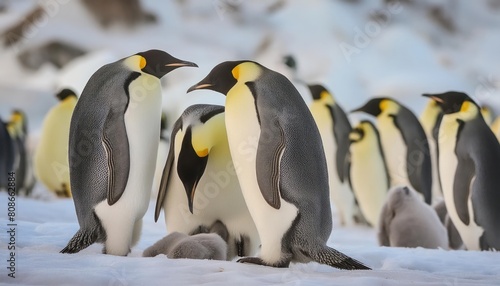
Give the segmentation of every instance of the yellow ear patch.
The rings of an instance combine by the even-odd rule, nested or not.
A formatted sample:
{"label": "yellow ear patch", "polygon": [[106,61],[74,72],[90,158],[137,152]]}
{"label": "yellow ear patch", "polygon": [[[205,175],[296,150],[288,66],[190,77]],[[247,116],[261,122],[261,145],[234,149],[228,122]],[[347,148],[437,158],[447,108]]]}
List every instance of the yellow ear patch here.
{"label": "yellow ear patch", "polygon": [[329,98],[330,96],[330,94],[326,91],[322,91],[320,94],[320,98],[323,100],[325,100]]}
{"label": "yellow ear patch", "polygon": [[388,108],[389,108],[390,101],[386,99],[384,100],[382,100],[379,104],[380,109],[383,111],[384,111]]}
{"label": "yellow ear patch", "polygon": [[239,65],[235,67],[232,70],[232,74],[235,79],[238,80],[239,76]]}
{"label": "yellow ear patch", "polygon": [[139,62],[139,66],[141,70],[145,67],[147,63],[145,58],[143,56],[139,56],[140,58]]}
{"label": "yellow ear patch", "polygon": [[460,111],[461,112],[467,112],[470,108],[472,103],[469,101],[464,101],[462,104]]}
{"label": "yellow ear patch", "polygon": [[349,133],[349,136],[348,136],[351,141],[357,141],[361,139],[361,137],[359,133],[355,132],[353,132]]}
{"label": "yellow ear patch", "polygon": [[209,153],[207,148],[204,149],[199,151],[197,150],[196,149],[196,153],[200,158],[205,157],[209,154],[207,153]]}

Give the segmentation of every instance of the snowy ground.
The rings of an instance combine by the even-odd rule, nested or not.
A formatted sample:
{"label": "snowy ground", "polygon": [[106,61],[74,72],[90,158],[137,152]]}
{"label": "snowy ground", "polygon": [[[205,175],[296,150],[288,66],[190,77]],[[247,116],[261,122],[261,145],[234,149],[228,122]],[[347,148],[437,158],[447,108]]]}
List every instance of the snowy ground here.
{"label": "snowy ground", "polygon": [[[500,58],[498,54],[500,28],[499,7],[489,0],[472,1],[420,0],[407,5],[382,6],[383,1],[290,0],[274,14],[267,14],[267,9],[280,1],[200,0],[164,1],[145,0],[146,9],[158,13],[159,25],[143,25],[131,30],[117,25],[103,31],[76,1],[48,0],[57,4],[47,21],[37,26],[20,45],[9,49],[0,47],[0,117],[5,120],[13,108],[24,108],[30,120],[30,144],[34,148],[44,114],[57,102],[52,95],[59,88],[69,86],[80,92],[92,73],[100,66],[137,52],[153,48],[160,48],[179,58],[196,62],[200,69],[180,69],[166,76],[164,83],[164,107],[172,124],[185,107],[194,103],[223,103],[224,97],[207,91],[185,95],[187,88],[204,77],[213,66],[224,60],[254,59],[269,67],[301,80],[323,83],[332,90],[342,106],[348,110],[361,105],[371,96],[386,95],[394,97],[418,113],[426,102],[420,94],[453,90],[465,91],[482,103],[491,104],[496,113],[500,112]],[[347,272],[314,263],[293,265],[288,269],[277,269],[218,261],[170,260],[165,257],[141,258],[141,251],[166,234],[162,217],[156,225],[153,221],[153,202],[145,217],[142,239],[127,258],[101,255],[101,246],[94,245],[75,255],[58,254],[78,228],[73,201],[52,199],[41,186],[37,185],[37,198],[17,198],[16,223],[16,279],[8,278],[7,194],[0,192],[0,284],[11,283],[30,285],[160,285],[200,284],[213,285],[256,285],[265,284],[306,285],[500,285],[500,253],[386,248],[377,247],[375,230],[362,227],[344,228],[335,225],[329,244],[372,267],[373,271]],[[37,71],[24,70],[16,60],[18,52],[45,42],[50,39],[64,40],[90,50],[89,54],[72,62],[61,70],[47,64]],[[17,0],[8,2],[10,10],[0,14],[0,29],[11,25],[37,1]],[[445,18],[451,19],[454,27],[451,33],[428,14],[435,5],[443,8]],[[290,75],[280,59],[287,54],[293,54],[298,60],[299,70],[297,75]],[[239,6],[239,12],[230,10],[228,4]],[[297,84],[299,91],[304,92],[303,86]],[[307,102],[310,95],[302,93]]]}
{"label": "snowy ground", "polygon": [[[289,269],[276,269],[233,262],[182,259],[178,260],[168,259],[163,255],[152,258],[141,258],[142,251],[167,233],[162,218],[155,224],[153,218],[155,204],[151,203],[144,219],[144,227],[141,240],[128,257],[119,257],[101,254],[101,245],[96,244],[74,255],[58,253],[78,229],[73,203],[70,199],[48,200],[48,201],[23,198],[17,198],[16,229],[16,279],[7,278],[6,261],[9,257],[6,228],[8,222],[4,211],[0,219],[0,252],[1,262],[0,281],[11,283],[31,285],[222,285],[268,285],[273,284],[296,285],[448,285],[498,285],[500,281],[500,254],[487,252],[391,248],[377,247],[375,230],[363,227],[344,228],[336,226],[328,244],[362,261],[374,269],[370,271],[342,271],[315,263],[303,264],[292,264]],[[7,198],[6,193],[0,193],[0,202],[6,206]]]}

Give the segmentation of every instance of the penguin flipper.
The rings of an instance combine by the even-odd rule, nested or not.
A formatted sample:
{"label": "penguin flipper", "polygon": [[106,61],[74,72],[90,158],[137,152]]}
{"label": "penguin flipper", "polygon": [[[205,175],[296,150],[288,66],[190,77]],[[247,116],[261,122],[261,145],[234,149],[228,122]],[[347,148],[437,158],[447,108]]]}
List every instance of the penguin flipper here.
{"label": "penguin flipper", "polygon": [[352,129],[352,128],[346,114],[338,104],[333,105],[335,106],[327,106],[330,112],[334,123],[333,131],[335,136],[335,140],[337,145],[336,156],[336,161],[337,173],[341,182],[344,183],[348,175],[345,174],[346,169],[344,167],[346,163],[347,157],[349,150],[350,141],[348,136]]}
{"label": "penguin flipper", "polygon": [[[277,120],[272,120],[271,126],[261,125],[261,135],[259,141],[256,158],[256,169],[258,185],[264,198],[269,205],[275,209],[279,209],[281,205],[280,196],[280,166],[281,158],[285,149],[285,142],[284,131],[283,129]],[[268,162],[270,158],[272,162]]]}
{"label": "penguin flipper", "polygon": [[170,179],[170,176],[174,162],[175,157],[174,153],[175,141],[175,136],[178,131],[182,126],[182,120],[179,118],[175,123],[172,130],[169,149],[165,166],[163,172],[161,180],[156,203],[155,208],[155,222],[157,222],[161,210],[167,193],[167,190]]}
{"label": "penguin flipper", "polygon": [[129,147],[124,118],[124,112],[110,110],[104,124],[102,143],[106,151],[108,176],[107,193],[107,201],[109,205],[112,205],[118,201],[124,192],[128,180],[130,167],[130,156]]}
{"label": "penguin flipper", "polygon": [[315,251],[309,252],[302,250],[303,254],[305,254],[315,261],[319,263],[328,265],[339,269],[350,270],[372,270],[362,263],[336,250],[325,245],[325,246]]}
{"label": "penguin flipper", "polygon": [[470,220],[470,216],[468,210],[468,201],[475,177],[475,167],[474,162],[470,159],[461,159],[459,158],[454,180],[453,189],[453,198],[457,213],[460,219],[464,224],[469,225]]}

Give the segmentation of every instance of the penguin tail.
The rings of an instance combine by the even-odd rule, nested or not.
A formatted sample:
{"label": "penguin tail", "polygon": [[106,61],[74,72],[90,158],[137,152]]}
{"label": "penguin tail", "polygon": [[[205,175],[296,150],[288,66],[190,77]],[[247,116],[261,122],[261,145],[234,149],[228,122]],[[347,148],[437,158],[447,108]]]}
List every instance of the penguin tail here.
{"label": "penguin tail", "polygon": [[310,258],[314,261],[319,263],[328,265],[339,269],[350,270],[372,270],[362,263],[336,250],[325,245],[325,246],[317,251],[310,253]]}
{"label": "penguin tail", "polygon": [[92,231],[85,230],[79,229],[71,239],[68,243],[66,247],[61,250],[60,253],[76,253],[86,248],[92,244],[97,241],[98,235],[94,228]]}

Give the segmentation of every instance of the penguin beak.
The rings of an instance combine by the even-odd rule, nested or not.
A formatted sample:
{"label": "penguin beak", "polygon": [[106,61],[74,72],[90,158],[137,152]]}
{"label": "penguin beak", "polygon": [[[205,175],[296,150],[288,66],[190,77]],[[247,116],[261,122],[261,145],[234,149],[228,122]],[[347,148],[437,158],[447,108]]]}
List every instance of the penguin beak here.
{"label": "penguin beak", "polygon": [[187,94],[188,93],[195,90],[204,89],[210,89],[210,87],[213,87],[213,84],[207,83],[201,83],[194,85],[187,90]]}
{"label": "penguin beak", "polygon": [[177,68],[178,67],[187,67],[185,66],[192,67],[198,67],[198,65],[192,62],[186,61],[180,61],[182,62],[171,63],[164,65],[167,67]]}
{"label": "penguin beak", "polygon": [[430,94],[423,94],[422,96],[430,98],[439,103],[444,103],[444,100],[434,95]]}
{"label": "penguin beak", "polygon": [[364,112],[364,106],[359,108],[358,108],[350,111],[349,113]]}

